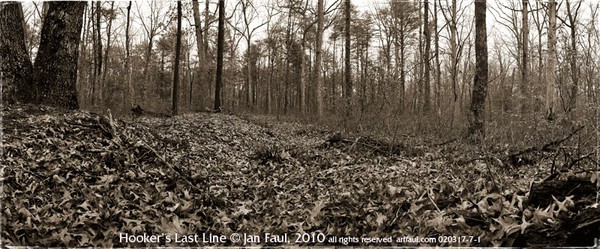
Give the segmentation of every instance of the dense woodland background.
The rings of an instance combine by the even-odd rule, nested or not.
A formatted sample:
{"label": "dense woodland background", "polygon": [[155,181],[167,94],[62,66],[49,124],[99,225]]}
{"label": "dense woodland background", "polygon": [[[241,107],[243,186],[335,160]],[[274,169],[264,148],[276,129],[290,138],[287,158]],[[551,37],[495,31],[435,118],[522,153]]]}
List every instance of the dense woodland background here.
{"label": "dense woodland background", "polygon": [[[77,75],[77,99],[80,108],[102,112],[109,108],[115,113],[126,114],[135,105],[154,113],[172,113],[176,105],[178,112],[192,112],[215,108],[215,96],[219,96],[223,109],[232,112],[245,112],[318,118],[322,121],[362,130],[382,131],[393,134],[406,132],[450,134],[463,133],[472,114],[476,68],[476,33],[473,2],[452,0],[436,1],[401,1],[358,3],[359,7],[348,1],[259,1],[243,0],[226,2],[223,15],[222,76],[216,77],[218,56],[218,2],[162,2],[90,2],[82,9],[81,40],[78,44]],[[522,138],[518,131],[527,131],[545,118],[554,119],[559,115],[570,121],[597,117],[599,83],[599,4],[593,1],[532,1],[487,2],[486,54],[488,65],[485,86],[477,96],[482,94],[485,119],[493,127],[515,127],[510,139]],[[24,3],[22,20],[26,55],[34,61],[39,49],[42,26],[49,2]],[[216,94],[215,78],[221,79],[222,90]],[[494,129],[488,129],[488,135],[506,138],[507,134],[494,134]]]}

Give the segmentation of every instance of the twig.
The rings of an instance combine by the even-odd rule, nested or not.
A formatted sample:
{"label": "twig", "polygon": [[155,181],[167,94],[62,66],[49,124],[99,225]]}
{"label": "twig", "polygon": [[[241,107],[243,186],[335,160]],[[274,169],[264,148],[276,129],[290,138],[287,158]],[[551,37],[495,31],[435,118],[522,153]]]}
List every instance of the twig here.
{"label": "twig", "polygon": [[437,147],[446,145],[454,142],[458,140],[459,139],[456,138],[443,142],[436,144],[431,145],[431,147]]}
{"label": "twig", "polygon": [[184,180],[193,188],[198,191],[201,192],[203,191],[194,184],[192,183],[191,179],[180,171],[180,170],[169,163],[159,154],[150,146],[145,143],[145,142],[141,140],[138,142],[147,149],[151,151],[154,155],[158,157],[162,163],[168,167],[180,176]]}
{"label": "twig", "polygon": [[442,212],[441,211],[435,202],[431,197],[431,194],[429,193],[427,193],[427,195],[429,199],[437,210],[438,212]]}
{"label": "twig", "polygon": [[582,224],[577,225],[576,230],[578,230],[585,227],[593,225],[596,223],[600,222],[600,219],[596,219]]}
{"label": "twig", "polygon": [[593,152],[586,155],[573,160],[567,165],[568,170],[569,169],[573,168],[576,164],[583,160],[588,159],[593,161],[592,157],[591,156],[595,153]]}
{"label": "twig", "polygon": [[348,149],[349,150],[353,149],[358,142],[359,144],[358,140],[359,142],[360,138],[359,136]]}
{"label": "twig", "polygon": [[576,129],[566,136],[560,139],[553,141],[550,142],[540,147],[533,146],[523,150],[519,151],[508,156],[509,158],[521,156],[521,155],[535,151],[555,151],[551,149],[551,147],[556,146],[569,139],[578,132],[584,128],[584,126],[581,126]]}

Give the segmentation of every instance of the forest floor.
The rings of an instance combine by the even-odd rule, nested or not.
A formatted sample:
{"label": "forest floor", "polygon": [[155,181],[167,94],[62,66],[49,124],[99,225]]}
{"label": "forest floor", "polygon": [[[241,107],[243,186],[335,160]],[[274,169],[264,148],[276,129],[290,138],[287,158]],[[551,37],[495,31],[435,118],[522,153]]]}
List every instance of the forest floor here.
{"label": "forest floor", "polygon": [[[541,144],[526,148],[482,147],[455,140],[433,144],[408,136],[395,143],[368,136],[352,136],[306,124],[278,121],[272,117],[203,113],[185,114],[174,117],[140,117],[128,120],[114,120],[110,117],[81,111],[64,111],[38,106],[3,107],[2,164],[2,245],[26,246],[177,246],[244,245],[244,241],[235,242],[234,233],[260,236],[247,238],[246,245],[323,245],[490,246],[591,245],[593,238],[583,239],[575,235],[600,229],[600,213],[598,209],[598,173],[590,168],[595,159],[592,154],[561,161],[568,169],[549,180],[586,179],[576,186],[554,195],[534,196],[533,189],[556,171],[551,166],[566,157],[557,147],[567,143],[578,130],[568,131]],[[274,235],[288,234],[287,240],[279,243]]]}

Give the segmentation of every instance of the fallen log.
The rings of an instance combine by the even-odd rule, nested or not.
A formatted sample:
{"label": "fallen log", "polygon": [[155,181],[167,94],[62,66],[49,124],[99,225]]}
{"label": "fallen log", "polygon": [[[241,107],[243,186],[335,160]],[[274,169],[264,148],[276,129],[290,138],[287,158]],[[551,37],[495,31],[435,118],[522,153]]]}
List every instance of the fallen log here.
{"label": "fallen log", "polygon": [[567,180],[552,180],[539,183],[535,183],[532,185],[529,197],[529,204],[536,207],[545,207],[554,202],[552,196],[559,200],[563,200],[568,196],[574,196],[572,200],[576,202],[585,198],[595,198],[596,194],[596,185],[587,179],[569,179]]}

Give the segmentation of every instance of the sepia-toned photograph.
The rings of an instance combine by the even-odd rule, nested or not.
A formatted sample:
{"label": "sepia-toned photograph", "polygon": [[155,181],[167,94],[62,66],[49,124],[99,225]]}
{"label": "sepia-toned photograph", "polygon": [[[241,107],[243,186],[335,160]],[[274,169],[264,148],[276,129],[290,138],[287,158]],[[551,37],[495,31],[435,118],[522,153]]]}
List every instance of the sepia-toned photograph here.
{"label": "sepia-toned photograph", "polygon": [[88,247],[111,248],[310,248],[521,247],[534,248],[561,247],[600,248],[600,0],[134,0],[103,1],[0,1],[0,103],[0,246],[8,248],[65,248]]}

